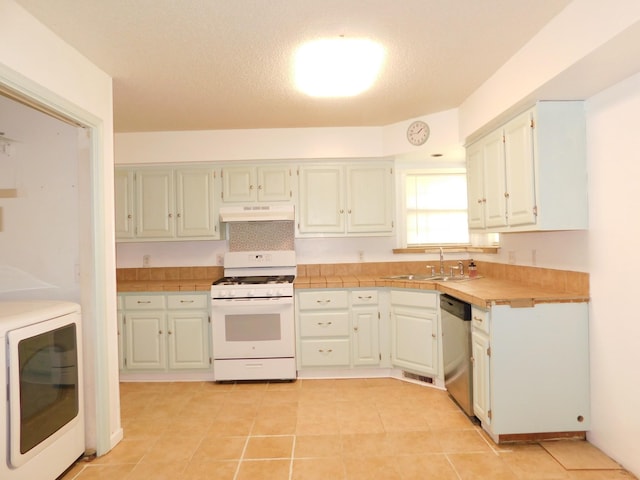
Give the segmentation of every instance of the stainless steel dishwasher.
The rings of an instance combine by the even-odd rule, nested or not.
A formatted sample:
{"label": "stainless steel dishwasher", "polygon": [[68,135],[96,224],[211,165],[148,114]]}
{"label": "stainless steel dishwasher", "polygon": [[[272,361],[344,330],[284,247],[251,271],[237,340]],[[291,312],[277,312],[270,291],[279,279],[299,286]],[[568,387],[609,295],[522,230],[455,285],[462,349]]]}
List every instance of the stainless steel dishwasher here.
{"label": "stainless steel dishwasher", "polygon": [[471,304],[442,293],[440,300],[445,387],[450,395],[468,416],[473,416],[473,392],[471,354]]}

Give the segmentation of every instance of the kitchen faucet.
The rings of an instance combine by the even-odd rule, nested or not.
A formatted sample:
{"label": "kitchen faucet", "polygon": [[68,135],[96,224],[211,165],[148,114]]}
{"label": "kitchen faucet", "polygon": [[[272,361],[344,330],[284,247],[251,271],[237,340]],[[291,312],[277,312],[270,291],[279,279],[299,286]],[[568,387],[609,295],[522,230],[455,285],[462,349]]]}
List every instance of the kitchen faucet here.
{"label": "kitchen faucet", "polygon": [[444,276],[445,272],[444,264],[443,249],[442,247],[439,248],[440,258],[440,275]]}

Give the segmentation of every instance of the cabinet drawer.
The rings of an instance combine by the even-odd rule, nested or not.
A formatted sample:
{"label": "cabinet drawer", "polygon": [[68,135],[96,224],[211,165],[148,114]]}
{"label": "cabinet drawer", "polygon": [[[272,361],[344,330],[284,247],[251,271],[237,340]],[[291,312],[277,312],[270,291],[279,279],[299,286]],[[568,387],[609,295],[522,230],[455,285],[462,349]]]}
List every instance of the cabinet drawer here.
{"label": "cabinet drawer", "polygon": [[298,295],[298,301],[300,310],[319,310],[340,309],[344,309],[348,308],[348,291],[336,291],[328,290],[326,291],[300,292]]}
{"label": "cabinet drawer", "polygon": [[434,309],[438,308],[438,294],[429,292],[416,292],[397,290],[391,290],[391,304],[396,305],[413,306],[418,307]]}
{"label": "cabinet drawer", "polygon": [[303,366],[338,366],[349,365],[349,343],[348,339],[327,339],[325,340],[305,340],[301,341],[301,362]]}
{"label": "cabinet drawer", "polygon": [[353,291],[351,295],[352,295],[352,305],[377,305],[378,301],[378,292],[371,290],[364,290],[362,291]]}
{"label": "cabinet drawer", "polygon": [[349,332],[349,316],[348,312],[330,312],[326,313],[304,313],[300,314],[300,337],[319,337],[342,336],[347,336]]}
{"label": "cabinet drawer", "polygon": [[133,296],[124,296],[124,305],[125,309],[130,310],[165,309],[165,299],[164,295],[133,295]]}
{"label": "cabinet drawer", "polygon": [[481,309],[472,306],[472,326],[473,328],[484,332],[488,334],[490,333],[490,312],[486,310]]}
{"label": "cabinet drawer", "polygon": [[167,295],[167,305],[169,309],[207,309],[208,307],[209,295],[195,294],[182,294],[178,295]]}

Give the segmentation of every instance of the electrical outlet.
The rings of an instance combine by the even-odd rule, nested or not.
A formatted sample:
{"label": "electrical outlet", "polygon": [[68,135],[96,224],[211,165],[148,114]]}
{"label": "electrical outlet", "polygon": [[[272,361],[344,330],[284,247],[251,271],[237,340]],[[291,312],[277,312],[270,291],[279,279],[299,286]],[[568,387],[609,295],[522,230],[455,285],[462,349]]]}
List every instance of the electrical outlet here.
{"label": "electrical outlet", "polygon": [[536,266],[537,262],[537,253],[536,249],[532,249],[531,254],[531,258],[532,266]]}
{"label": "electrical outlet", "polygon": [[364,252],[362,251],[358,251],[358,257],[360,262],[364,262]]}
{"label": "electrical outlet", "polygon": [[143,256],[143,267],[150,267],[150,262],[151,256],[147,254]]}
{"label": "electrical outlet", "polygon": [[516,252],[514,251],[509,251],[508,254],[508,263],[511,264],[515,264],[516,262]]}
{"label": "electrical outlet", "polygon": [[216,264],[219,266],[223,266],[224,264],[224,254],[220,253],[216,254]]}

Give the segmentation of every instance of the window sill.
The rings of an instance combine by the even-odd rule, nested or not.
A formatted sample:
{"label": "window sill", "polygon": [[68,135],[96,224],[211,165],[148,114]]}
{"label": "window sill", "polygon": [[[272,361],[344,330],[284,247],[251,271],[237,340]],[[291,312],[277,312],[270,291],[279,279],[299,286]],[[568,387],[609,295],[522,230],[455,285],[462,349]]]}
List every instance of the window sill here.
{"label": "window sill", "polygon": [[497,254],[500,247],[498,246],[481,246],[459,245],[449,245],[440,247],[438,246],[410,247],[393,249],[393,254],[404,254],[427,253],[439,253],[442,247],[443,252],[454,253],[468,252],[477,253]]}

